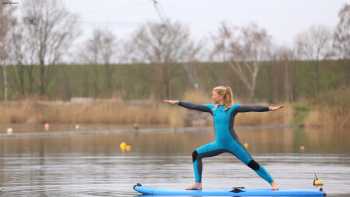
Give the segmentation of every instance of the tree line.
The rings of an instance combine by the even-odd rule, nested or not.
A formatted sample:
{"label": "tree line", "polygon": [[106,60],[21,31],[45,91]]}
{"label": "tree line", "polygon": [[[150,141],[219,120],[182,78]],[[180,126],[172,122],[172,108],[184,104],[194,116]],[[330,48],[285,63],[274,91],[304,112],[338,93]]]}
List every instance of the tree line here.
{"label": "tree line", "polygon": [[[151,95],[158,99],[172,96],[175,75],[182,70],[190,88],[197,89],[203,87],[199,80],[202,67],[197,65],[205,63],[211,67],[205,67],[213,72],[217,63],[225,64],[225,69],[234,76],[246,94],[247,99],[256,97],[259,76],[263,74],[264,64],[279,65],[275,69],[284,70],[277,73],[283,77],[284,90],[290,99],[295,95],[292,84],[296,79],[295,71],[297,65],[304,64],[310,73],[313,86],[312,91],[315,97],[322,88],[322,78],[321,67],[329,61],[344,61],[350,58],[350,4],[345,4],[338,14],[338,23],[334,29],[323,25],[314,25],[296,36],[292,46],[282,46],[274,43],[272,37],[266,29],[256,24],[239,26],[226,22],[221,23],[209,39],[193,40],[189,27],[179,22],[166,19],[161,22],[148,22],[141,25],[125,39],[118,38],[115,33],[105,29],[95,29],[90,37],[78,45],[74,44],[81,34],[79,26],[79,16],[67,10],[63,2],[59,0],[25,0],[18,9],[4,4],[0,4],[0,64],[2,68],[2,83],[4,100],[35,95],[45,96],[49,95],[53,79],[57,78],[58,67],[69,64],[90,65],[90,69],[80,70],[82,76],[94,76],[86,80],[86,85],[97,86],[98,80],[94,82],[88,81],[98,77],[94,74],[99,73],[99,77],[103,78],[103,95],[109,97],[118,92],[122,92],[114,82],[116,74],[115,64],[127,66],[134,65],[147,65],[152,74]],[[15,81],[16,87],[9,98],[9,81]],[[68,76],[69,68],[61,69],[62,76]],[[231,82],[218,78],[216,82],[226,84]],[[100,97],[99,93],[89,94],[85,96]],[[63,86],[69,86],[65,80],[58,82]],[[174,65],[180,68],[174,70]]]}

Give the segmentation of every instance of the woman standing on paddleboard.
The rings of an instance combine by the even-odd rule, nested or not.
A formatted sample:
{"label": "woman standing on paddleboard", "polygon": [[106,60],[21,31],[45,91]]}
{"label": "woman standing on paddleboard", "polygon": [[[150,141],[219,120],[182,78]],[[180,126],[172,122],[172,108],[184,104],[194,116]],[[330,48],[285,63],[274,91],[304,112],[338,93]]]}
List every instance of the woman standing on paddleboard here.
{"label": "woman standing on paddleboard", "polygon": [[225,152],[230,153],[237,157],[241,161],[254,170],[257,174],[271,185],[273,190],[277,190],[278,186],[266,169],[254,160],[251,155],[240,142],[233,128],[234,123],[234,119],[237,113],[246,112],[261,112],[278,110],[284,106],[251,106],[241,105],[238,103],[233,103],[232,92],[231,87],[219,86],[212,89],[212,97],[213,103],[201,105],[175,100],[164,100],[165,103],[174,104],[193,110],[210,113],[213,117],[215,133],[215,140],[208,144],[203,145],[195,149],[192,154],[193,164],[194,169],[195,183],[185,189],[192,190],[198,190],[202,189],[202,158],[215,156]]}

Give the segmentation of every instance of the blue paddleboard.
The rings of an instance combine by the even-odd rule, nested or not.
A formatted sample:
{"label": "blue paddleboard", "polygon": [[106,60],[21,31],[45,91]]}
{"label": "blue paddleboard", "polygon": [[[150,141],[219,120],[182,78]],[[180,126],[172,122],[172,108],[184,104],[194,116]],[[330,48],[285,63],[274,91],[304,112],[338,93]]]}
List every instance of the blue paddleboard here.
{"label": "blue paddleboard", "polygon": [[161,188],[157,188],[147,187],[142,185],[138,183],[138,184],[134,185],[133,189],[138,192],[144,195],[167,196],[233,196],[237,197],[242,196],[277,196],[290,197],[295,196],[304,197],[308,196],[317,197],[321,197],[326,196],[326,193],[317,189],[282,189],[275,191],[268,189],[254,189],[236,188],[228,189],[194,190],[173,189]]}

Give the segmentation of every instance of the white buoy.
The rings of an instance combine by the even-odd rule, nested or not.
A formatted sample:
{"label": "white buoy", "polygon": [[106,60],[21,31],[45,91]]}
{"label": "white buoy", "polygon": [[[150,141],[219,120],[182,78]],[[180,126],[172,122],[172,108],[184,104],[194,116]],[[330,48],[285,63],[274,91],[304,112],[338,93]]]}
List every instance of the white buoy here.
{"label": "white buoy", "polygon": [[245,142],[244,145],[244,146],[247,150],[249,147],[249,143]]}
{"label": "white buoy", "polygon": [[75,127],[76,130],[79,130],[80,129],[80,125],[78,124],[76,124]]}
{"label": "white buoy", "polygon": [[139,125],[136,123],[134,123],[133,126],[134,129],[137,130],[139,129]]}
{"label": "white buoy", "polygon": [[7,135],[12,135],[13,133],[13,128],[7,128]]}
{"label": "white buoy", "polygon": [[44,128],[47,132],[50,128],[50,127],[49,123],[45,123],[44,126]]}

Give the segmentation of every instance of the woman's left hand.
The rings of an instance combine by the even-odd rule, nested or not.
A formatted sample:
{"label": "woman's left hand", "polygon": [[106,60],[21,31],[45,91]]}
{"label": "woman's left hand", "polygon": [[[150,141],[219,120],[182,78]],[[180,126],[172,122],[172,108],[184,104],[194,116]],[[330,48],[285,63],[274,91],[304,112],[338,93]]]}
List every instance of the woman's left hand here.
{"label": "woman's left hand", "polygon": [[272,111],[274,111],[282,108],[285,106],[280,105],[278,106],[269,106],[269,110]]}
{"label": "woman's left hand", "polygon": [[164,103],[172,104],[175,105],[173,104],[178,104],[179,102],[179,100],[163,100]]}

